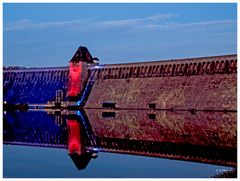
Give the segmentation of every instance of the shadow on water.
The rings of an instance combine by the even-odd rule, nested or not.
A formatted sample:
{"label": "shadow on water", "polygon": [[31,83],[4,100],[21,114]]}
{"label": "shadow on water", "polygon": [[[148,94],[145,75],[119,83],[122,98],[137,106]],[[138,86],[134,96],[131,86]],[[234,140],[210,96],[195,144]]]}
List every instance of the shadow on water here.
{"label": "shadow on water", "polygon": [[[169,175],[159,172],[161,174],[153,174],[152,177],[214,177],[232,175],[229,177],[237,177],[233,174],[225,174],[222,172],[229,172],[229,168],[236,168],[237,162],[236,113],[231,113],[211,112],[207,113],[200,112],[194,115],[188,112],[178,112],[150,110],[120,110],[98,109],[85,109],[87,110],[69,111],[51,111],[47,112],[37,111],[29,111],[25,112],[19,111],[5,112],[3,124],[3,143],[7,145],[16,145],[38,147],[44,147],[53,150],[67,150],[69,157],[76,168],[87,175],[66,175],[61,177],[151,177],[147,172],[151,173],[152,170],[157,169],[154,165],[156,162],[166,158],[165,165],[170,165],[173,169],[178,159],[188,163],[214,166],[223,169],[216,172],[206,173],[206,175],[188,174],[179,173],[180,168],[175,170]],[[144,169],[146,174],[138,173],[128,174],[120,176],[116,172],[113,175],[105,173],[105,175],[100,175],[95,172],[102,172],[101,166],[94,169],[94,173],[88,173],[88,168],[104,158],[104,154],[108,158],[106,152],[114,154],[109,157],[113,162],[106,167],[120,166],[125,164],[126,167],[132,164],[131,155],[136,155],[138,159],[154,158],[148,169]],[[16,157],[16,155],[10,155],[9,148],[4,146],[4,177],[19,177],[9,173],[15,169],[6,161],[8,157]],[[22,177],[38,177],[38,174],[29,176],[26,174]],[[121,162],[128,155],[129,162]],[[39,159],[44,160],[44,156],[38,155]],[[114,160],[118,155],[122,155],[118,159]],[[105,159],[102,164],[107,163]],[[57,175],[48,177],[59,177]],[[90,161],[95,158],[97,161]],[[24,163],[17,163],[24,165]]]}

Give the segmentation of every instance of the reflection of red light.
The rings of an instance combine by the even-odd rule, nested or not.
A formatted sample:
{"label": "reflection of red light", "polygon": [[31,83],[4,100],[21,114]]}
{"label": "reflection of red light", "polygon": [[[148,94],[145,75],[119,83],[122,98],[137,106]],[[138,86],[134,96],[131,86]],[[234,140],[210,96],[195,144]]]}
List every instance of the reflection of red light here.
{"label": "reflection of red light", "polygon": [[82,62],[70,62],[69,75],[69,83],[68,92],[68,96],[73,97],[77,96],[80,93],[81,89],[81,82],[82,66]]}
{"label": "reflection of red light", "polygon": [[74,120],[69,120],[67,121],[68,133],[68,153],[71,154],[77,153],[79,155],[81,154],[81,150],[80,135],[80,125],[78,121]]}

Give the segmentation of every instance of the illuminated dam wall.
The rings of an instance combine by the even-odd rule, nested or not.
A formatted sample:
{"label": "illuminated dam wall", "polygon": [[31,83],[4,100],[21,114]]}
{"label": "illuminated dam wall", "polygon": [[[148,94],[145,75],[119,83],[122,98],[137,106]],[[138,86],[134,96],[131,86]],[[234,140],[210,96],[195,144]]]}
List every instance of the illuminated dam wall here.
{"label": "illuminated dam wall", "polygon": [[95,82],[90,95],[86,103],[86,107],[100,108],[104,102],[114,102],[118,108],[149,108],[149,104],[155,104],[157,109],[186,109],[209,110],[236,110],[237,106],[237,55],[228,55],[226,56],[220,56],[166,61],[124,64],[110,65],[103,66],[101,69],[92,69]]}
{"label": "illuminated dam wall", "polygon": [[[87,92],[83,98],[86,104],[82,105],[86,108],[102,108],[102,104],[108,102],[114,103],[116,108],[143,109],[148,109],[150,104],[157,109],[174,109],[219,110],[237,110],[237,55],[226,55],[224,56],[218,56],[198,58],[171,60],[162,61],[122,64],[113,64],[96,66],[90,65],[85,68],[87,75],[83,81],[78,84],[83,84],[81,94]],[[8,70],[3,70],[3,91],[4,89],[3,99],[9,103],[20,103],[45,104],[49,101],[54,101],[56,98],[56,91],[60,90],[63,92],[62,101],[68,100],[67,93],[69,82],[69,67],[54,67],[52,68],[32,68]]]}
{"label": "illuminated dam wall", "polygon": [[47,103],[47,101],[55,101],[56,95],[57,90],[63,90],[63,100],[66,100],[66,93],[68,85],[68,77],[69,71],[68,67],[53,67],[51,68],[30,68],[16,69],[10,70],[8,69],[3,71],[3,100],[11,104],[21,103],[41,104]]}

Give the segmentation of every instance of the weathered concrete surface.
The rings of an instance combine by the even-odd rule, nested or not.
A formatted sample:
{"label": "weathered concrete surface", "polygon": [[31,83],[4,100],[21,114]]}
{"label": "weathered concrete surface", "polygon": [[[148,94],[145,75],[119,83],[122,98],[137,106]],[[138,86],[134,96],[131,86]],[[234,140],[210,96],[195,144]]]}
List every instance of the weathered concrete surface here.
{"label": "weathered concrete surface", "polygon": [[236,55],[229,55],[227,56],[208,57],[191,59],[157,62],[111,65],[107,65],[100,69],[92,69],[93,73],[96,78],[95,82],[88,100],[85,106],[87,108],[100,108],[104,102],[114,102],[118,108],[149,108],[149,103],[155,103],[157,109],[186,109],[209,110],[237,110],[237,64]]}

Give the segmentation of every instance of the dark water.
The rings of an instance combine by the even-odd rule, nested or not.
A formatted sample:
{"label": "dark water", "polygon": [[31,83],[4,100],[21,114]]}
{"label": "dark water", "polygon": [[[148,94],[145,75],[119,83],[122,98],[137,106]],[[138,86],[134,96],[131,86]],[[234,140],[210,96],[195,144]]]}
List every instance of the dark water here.
{"label": "dark water", "polygon": [[[213,160],[214,155],[211,152],[207,155],[208,147],[200,145],[195,145],[189,142],[187,148],[200,148],[204,151],[198,152],[189,152],[191,159],[184,161],[185,155],[188,150],[182,147],[183,142],[177,144],[167,143],[163,143],[172,149],[158,148],[162,146],[160,138],[151,142],[150,135],[142,134],[142,138],[132,135],[124,136],[117,134],[119,130],[112,130],[109,124],[114,118],[105,119],[104,125],[95,126],[93,121],[87,119],[91,116],[84,113],[77,113],[65,115],[55,115],[44,112],[8,112],[4,117],[4,126],[3,167],[3,178],[45,178],[100,178],[140,178],[183,178],[207,178],[231,169],[231,165],[220,164],[213,161],[209,164],[204,163],[204,160]],[[219,159],[223,159],[221,163],[232,162],[232,157],[225,156],[225,152],[219,152]],[[76,148],[70,143],[76,143],[76,138],[80,146]],[[196,161],[196,157],[203,157],[202,161]],[[78,164],[87,166],[85,167],[77,168]],[[169,154],[170,159],[162,158]],[[159,127],[157,134],[162,134]],[[136,146],[125,146],[129,144],[135,144]],[[132,132],[134,132],[133,127],[129,126]],[[177,161],[175,155],[180,155]],[[90,154],[91,159],[86,161]],[[117,120],[110,124],[116,124]],[[100,126],[102,131],[97,130]],[[190,140],[184,137],[185,141]],[[70,155],[77,156],[71,158]],[[98,155],[96,159],[93,155]],[[163,157],[158,154],[162,153]],[[165,126],[161,123],[161,127]],[[114,139],[115,147],[113,144]]]}

